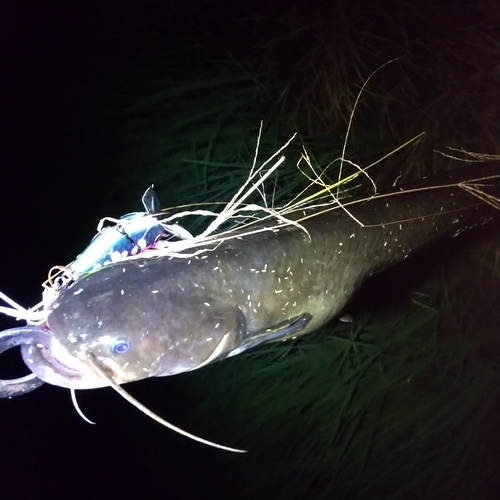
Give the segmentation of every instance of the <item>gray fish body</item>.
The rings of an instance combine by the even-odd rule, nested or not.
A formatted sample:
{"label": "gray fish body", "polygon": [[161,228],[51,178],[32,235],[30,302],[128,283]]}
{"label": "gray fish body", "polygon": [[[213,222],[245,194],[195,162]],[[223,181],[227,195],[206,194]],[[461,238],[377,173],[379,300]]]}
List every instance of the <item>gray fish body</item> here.
{"label": "gray fish body", "polygon": [[[344,206],[320,215],[308,210],[295,214],[308,233],[293,225],[230,240],[196,257],[176,259],[165,257],[136,258],[108,266],[84,276],[61,294],[52,306],[45,328],[53,340],[44,348],[34,344],[23,346],[23,358],[32,371],[42,380],[66,387],[89,388],[107,384],[86,366],[85,353],[91,351],[118,383],[184,372],[243,351],[260,343],[308,333],[323,325],[336,316],[367,277],[404,259],[423,246],[445,236],[452,236],[493,219],[499,211],[460,187],[445,187],[463,180],[500,174],[499,163],[456,171],[424,180],[364,202],[348,201]],[[482,180],[482,191],[500,198],[500,180]]]}

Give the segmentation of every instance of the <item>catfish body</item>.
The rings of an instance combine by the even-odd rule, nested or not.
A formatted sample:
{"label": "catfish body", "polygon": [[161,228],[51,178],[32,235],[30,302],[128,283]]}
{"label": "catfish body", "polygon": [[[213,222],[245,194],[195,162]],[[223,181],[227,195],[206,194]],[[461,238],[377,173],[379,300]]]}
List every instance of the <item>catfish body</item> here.
{"label": "catfish body", "polygon": [[[75,388],[90,388],[108,384],[89,367],[86,361],[89,351],[118,384],[150,377],[169,375],[195,369],[213,361],[236,354],[261,343],[306,334],[325,324],[339,313],[365,278],[408,257],[413,252],[439,238],[456,235],[465,230],[492,220],[499,213],[496,208],[456,184],[463,180],[480,179],[482,192],[500,198],[500,167],[498,163],[464,169],[423,180],[364,201],[353,200],[343,203],[344,207],[322,213],[320,209],[303,209],[293,215],[306,231],[293,224],[235,238],[214,246],[197,257],[176,258],[140,255],[86,274],[61,293],[52,305],[43,329],[46,333],[46,342],[24,345],[22,350],[25,363],[41,379],[56,385]],[[252,230],[264,229],[272,223],[263,223]]]}

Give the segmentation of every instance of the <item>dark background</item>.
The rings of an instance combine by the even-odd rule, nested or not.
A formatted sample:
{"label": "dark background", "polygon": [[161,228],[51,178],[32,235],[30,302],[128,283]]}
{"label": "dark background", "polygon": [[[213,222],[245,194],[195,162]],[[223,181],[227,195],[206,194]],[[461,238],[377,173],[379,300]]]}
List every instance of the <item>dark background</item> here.
{"label": "dark background", "polygon": [[[79,2],[1,2],[1,78],[2,84],[0,205],[2,214],[0,251],[2,291],[26,307],[39,301],[40,287],[51,265],[70,262],[93,237],[97,223],[103,215],[117,216],[140,207],[140,197],[151,181],[147,178],[124,198],[116,195],[124,173],[120,165],[103,165],[101,159],[115,146],[108,143],[114,118],[104,117],[103,108],[115,107],[114,94],[124,88],[120,79],[131,63],[126,56],[145,65],[164,48],[166,63],[179,46],[195,51],[199,38],[205,38],[202,29],[213,30],[218,16],[228,15],[226,6],[217,14],[208,6],[182,7],[182,2]],[[0,497],[5,498],[113,498],[152,497],[187,498],[224,488],[224,469],[237,457],[187,442],[151,422],[108,391],[93,391],[86,405],[87,394],[82,394],[80,404],[98,426],[85,424],[73,410],[68,391],[60,388],[44,386],[24,398],[0,401]],[[171,419],[184,398],[170,382],[154,388],[173,401]],[[16,324],[2,316],[0,322],[2,329]],[[149,29],[158,29],[159,40],[147,36]],[[187,394],[185,412],[195,403]],[[214,455],[221,462],[210,472]],[[144,428],[140,440],[136,431],[138,425]],[[176,422],[183,424],[182,409]]]}

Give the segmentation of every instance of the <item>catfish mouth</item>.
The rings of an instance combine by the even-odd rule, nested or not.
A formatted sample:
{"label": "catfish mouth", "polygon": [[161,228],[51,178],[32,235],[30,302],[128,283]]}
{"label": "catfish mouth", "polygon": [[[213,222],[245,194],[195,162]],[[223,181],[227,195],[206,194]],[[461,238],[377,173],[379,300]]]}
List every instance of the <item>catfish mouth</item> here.
{"label": "catfish mouth", "polygon": [[[78,358],[72,356],[72,359],[84,366],[84,370],[69,365],[64,363],[52,353],[52,350],[48,348],[38,346],[40,356],[57,372],[68,377],[83,378],[88,372],[88,366],[83,364]],[[118,376],[105,359],[100,359],[93,355],[92,357],[93,363],[97,363],[101,369],[105,371],[109,377],[114,379]]]}
{"label": "catfish mouth", "polygon": [[98,370],[94,365],[96,364],[112,378],[116,379],[116,374],[109,364],[106,359],[100,359],[95,356],[85,356],[86,352],[82,350],[82,358],[71,353],[56,339],[50,329],[42,329],[43,334],[28,342],[21,343],[21,351],[24,362],[28,367],[39,379],[50,384],[73,389],[88,389],[109,386],[109,382]]}
{"label": "catfish mouth", "polygon": [[65,364],[52,354],[52,352],[49,348],[37,346],[39,350],[41,356],[55,371],[65,375],[69,377],[83,377],[84,372],[74,367],[71,367]]}

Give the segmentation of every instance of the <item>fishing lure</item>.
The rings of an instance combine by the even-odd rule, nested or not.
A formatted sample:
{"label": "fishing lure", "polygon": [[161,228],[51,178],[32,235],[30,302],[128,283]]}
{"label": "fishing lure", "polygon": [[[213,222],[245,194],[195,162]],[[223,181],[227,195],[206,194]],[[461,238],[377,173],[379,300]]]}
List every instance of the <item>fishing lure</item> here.
{"label": "fishing lure", "polygon": [[[110,264],[122,261],[154,247],[161,240],[174,238],[189,239],[193,237],[188,231],[178,224],[168,224],[161,221],[167,216],[161,212],[160,203],[153,186],[149,186],[142,197],[142,202],[146,212],[135,212],[127,214],[118,219],[107,217],[102,219],[98,226],[98,232],[84,251],[68,266],[59,266],[55,268],[61,273],[50,277],[51,285],[57,284],[57,289],[60,289],[84,274]],[[111,222],[115,225],[104,226],[105,222]]]}

